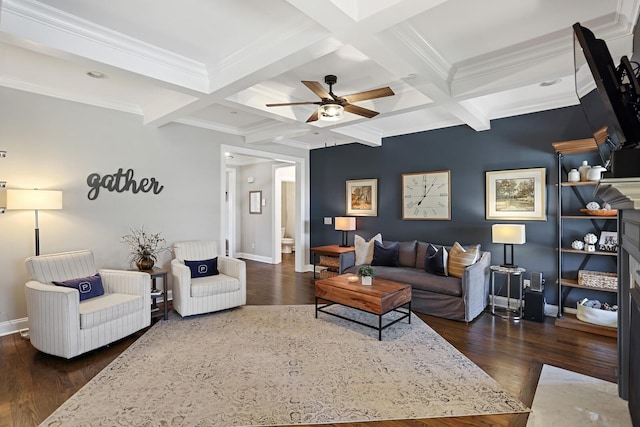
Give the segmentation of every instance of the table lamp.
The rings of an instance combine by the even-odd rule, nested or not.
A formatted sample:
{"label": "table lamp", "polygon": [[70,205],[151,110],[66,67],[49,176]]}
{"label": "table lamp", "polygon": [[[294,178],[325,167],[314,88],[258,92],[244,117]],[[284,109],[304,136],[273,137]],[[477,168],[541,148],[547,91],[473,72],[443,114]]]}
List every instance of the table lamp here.
{"label": "table lamp", "polygon": [[348,231],[352,231],[356,230],[356,217],[335,217],[335,230],[342,231],[342,242],[339,247],[348,247]]}
{"label": "table lamp", "polygon": [[6,192],[6,208],[9,210],[35,210],[35,247],[36,255],[40,255],[39,234],[39,230],[38,211],[46,209],[50,210],[55,209],[62,209],[62,191],[51,190],[25,189],[8,189]]}
{"label": "table lamp", "polygon": [[[492,243],[500,243],[504,244],[504,259],[502,267],[513,268],[517,267],[514,262],[513,247],[514,244],[523,244],[526,242],[525,229],[525,224],[494,224],[492,227]],[[508,258],[508,251],[510,255]]]}

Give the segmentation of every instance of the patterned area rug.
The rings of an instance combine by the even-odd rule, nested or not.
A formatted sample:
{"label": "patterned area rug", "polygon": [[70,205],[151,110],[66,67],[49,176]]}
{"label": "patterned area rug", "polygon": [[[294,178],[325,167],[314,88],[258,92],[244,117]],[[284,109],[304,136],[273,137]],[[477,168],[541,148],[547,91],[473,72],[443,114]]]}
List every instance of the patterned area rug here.
{"label": "patterned area rug", "polygon": [[[377,331],[322,313],[315,320],[313,304],[293,306],[247,306],[223,312],[183,319],[175,315],[168,321],[159,322],[59,408],[42,424],[47,426],[68,425],[257,426],[424,418],[526,412],[528,408],[511,396],[489,376],[413,314],[410,326],[405,319],[383,331],[383,341],[377,340]],[[335,305],[332,309],[375,325],[378,317]]]}

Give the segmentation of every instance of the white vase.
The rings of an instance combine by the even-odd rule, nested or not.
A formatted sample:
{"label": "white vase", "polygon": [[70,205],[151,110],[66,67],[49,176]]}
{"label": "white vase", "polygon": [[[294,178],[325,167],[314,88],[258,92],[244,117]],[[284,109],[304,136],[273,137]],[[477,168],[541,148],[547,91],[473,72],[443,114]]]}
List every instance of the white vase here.
{"label": "white vase", "polygon": [[573,168],[575,169],[571,169],[568,174],[568,181],[571,182],[579,182],[580,180],[580,173],[577,169]]}
{"label": "white vase", "polygon": [[373,285],[372,284],[372,277],[370,276],[362,276],[361,281],[362,281],[362,285],[369,286]]}
{"label": "white vase", "polygon": [[588,164],[587,160],[582,161],[582,165],[578,168],[580,176],[580,181],[587,181],[587,174],[591,167]]}

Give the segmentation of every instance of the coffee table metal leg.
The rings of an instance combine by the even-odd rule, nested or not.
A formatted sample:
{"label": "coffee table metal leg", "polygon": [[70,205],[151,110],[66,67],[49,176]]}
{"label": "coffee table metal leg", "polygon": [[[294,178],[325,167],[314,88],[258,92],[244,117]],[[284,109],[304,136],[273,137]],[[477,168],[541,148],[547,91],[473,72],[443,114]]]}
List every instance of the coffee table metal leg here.
{"label": "coffee table metal leg", "polygon": [[379,323],[378,327],[379,337],[379,341],[381,341],[382,333],[382,315],[379,315]]}
{"label": "coffee table metal leg", "polygon": [[317,320],[318,316],[318,297],[315,297],[315,317]]}

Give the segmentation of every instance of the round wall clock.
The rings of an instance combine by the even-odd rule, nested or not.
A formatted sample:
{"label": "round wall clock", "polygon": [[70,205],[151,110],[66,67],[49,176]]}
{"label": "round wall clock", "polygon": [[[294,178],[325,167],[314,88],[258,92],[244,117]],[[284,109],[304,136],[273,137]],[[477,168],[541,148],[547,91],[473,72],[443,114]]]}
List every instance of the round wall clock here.
{"label": "round wall clock", "polygon": [[450,170],[442,171],[427,172],[404,174],[402,176],[403,220],[450,220]]}

